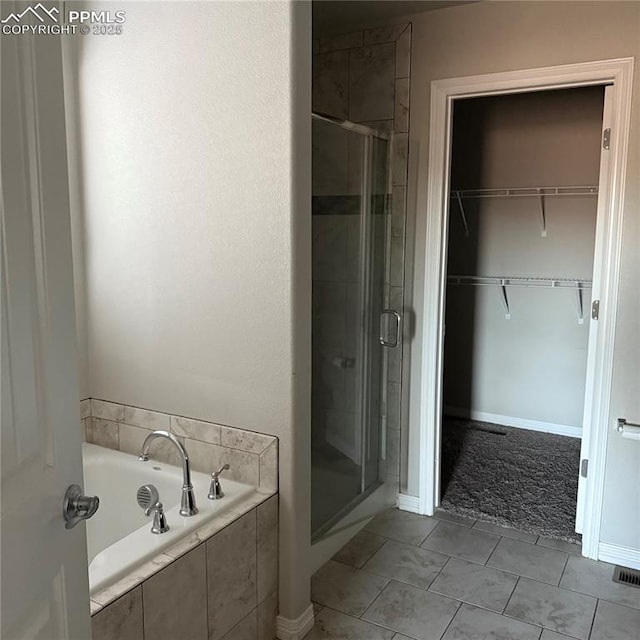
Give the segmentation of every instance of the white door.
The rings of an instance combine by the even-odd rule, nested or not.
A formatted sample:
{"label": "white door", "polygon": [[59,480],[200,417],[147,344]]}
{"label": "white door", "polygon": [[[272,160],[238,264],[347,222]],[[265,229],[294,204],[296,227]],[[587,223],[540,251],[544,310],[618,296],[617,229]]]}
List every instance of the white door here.
{"label": "white door", "polygon": [[[81,447],[66,146],[60,38],[53,36],[1,36],[0,94],[1,196],[2,395],[1,416],[1,638],[27,640],[90,639],[90,627],[85,524],[66,530],[61,508],[67,485],[82,484]],[[3,18],[12,3],[2,3]]]}
{"label": "white door", "polygon": [[[581,445],[581,461],[579,474],[575,532],[583,533],[586,513],[590,512],[587,502],[587,478],[590,453],[592,451],[594,430],[593,417],[598,412],[594,410],[595,399],[594,394],[598,344],[603,345],[603,338],[599,336],[598,317],[592,317],[589,330],[582,436]],[[606,221],[610,198],[609,187],[612,181],[609,143],[605,135],[605,131],[611,131],[613,106],[613,85],[607,85],[605,89],[602,130],[597,209],[592,294],[592,301],[599,301],[603,285],[602,278],[603,271],[602,256],[606,254],[603,247],[607,226]],[[588,309],[587,313],[592,314],[592,309]]]}

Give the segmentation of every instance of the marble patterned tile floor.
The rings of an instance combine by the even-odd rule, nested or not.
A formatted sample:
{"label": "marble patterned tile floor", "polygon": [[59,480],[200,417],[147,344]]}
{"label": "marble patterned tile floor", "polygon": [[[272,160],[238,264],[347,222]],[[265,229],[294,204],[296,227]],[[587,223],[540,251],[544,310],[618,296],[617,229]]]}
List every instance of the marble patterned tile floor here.
{"label": "marble patterned tile floor", "polygon": [[304,640],[640,640],[640,589],[612,582],[613,565],[582,558],[579,546],[442,512],[431,518],[390,509],[376,517],[350,542],[313,576],[311,586],[317,624]]}

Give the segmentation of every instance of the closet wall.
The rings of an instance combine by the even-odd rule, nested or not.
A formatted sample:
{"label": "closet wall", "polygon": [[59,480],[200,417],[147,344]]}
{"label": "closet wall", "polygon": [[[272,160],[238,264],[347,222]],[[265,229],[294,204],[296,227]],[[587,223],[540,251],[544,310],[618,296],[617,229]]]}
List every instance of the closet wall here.
{"label": "closet wall", "polygon": [[[510,319],[506,319],[499,286],[448,285],[447,289],[444,397],[445,413],[518,426],[534,426],[578,434],[582,423],[591,290],[583,293],[584,322],[580,325],[578,300],[575,289],[507,287]],[[464,100],[455,103],[451,184],[453,190],[492,188],[568,186],[598,186],[604,88],[589,88]],[[448,275],[512,276],[592,280],[597,196],[544,197],[546,237],[542,236],[541,200],[537,197],[462,199],[469,232],[467,237],[456,198],[450,201]]]}

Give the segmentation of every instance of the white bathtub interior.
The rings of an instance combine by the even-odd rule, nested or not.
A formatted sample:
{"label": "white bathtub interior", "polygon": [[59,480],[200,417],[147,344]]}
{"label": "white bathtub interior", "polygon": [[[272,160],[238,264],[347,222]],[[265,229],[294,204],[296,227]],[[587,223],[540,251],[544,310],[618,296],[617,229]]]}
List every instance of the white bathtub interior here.
{"label": "white bathtub interior", "polygon": [[[179,514],[180,500],[183,478],[182,468],[155,461],[141,462],[136,456],[83,442],[84,487],[86,495],[97,495],[100,499],[100,508],[87,523],[87,538],[90,591],[92,595],[112,584],[220,514],[234,506],[256,491],[256,487],[226,479],[221,479],[225,496],[219,500],[207,499],[210,482],[210,475],[192,471],[191,477],[199,513],[190,517],[184,517]],[[151,534],[152,516],[147,517],[137,503],[136,492],[142,484],[152,484],[157,487],[170,528],[168,532],[161,534]]]}

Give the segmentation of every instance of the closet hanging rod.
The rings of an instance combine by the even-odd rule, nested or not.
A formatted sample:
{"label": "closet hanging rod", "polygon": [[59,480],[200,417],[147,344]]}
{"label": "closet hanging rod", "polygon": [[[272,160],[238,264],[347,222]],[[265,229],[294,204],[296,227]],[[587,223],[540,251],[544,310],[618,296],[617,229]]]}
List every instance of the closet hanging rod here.
{"label": "closet hanging rod", "polygon": [[452,190],[450,196],[457,199],[464,198],[491,198],[555,196],[585,196],[598,194],[598,186],[569,186],[565,187],[555,186],[542,187],[493,188],[491,189],[474,189]]}
{"label": "closet hanging rod", "polygon": [[450,275],[446,277],[448,283],[454,285],[466,285],[479,286],[488,285],[505,287],[506,286],[549,288],[580,289],[591,288],[592,284],[591,280],[563,278],[516,277],[508,276],[478,276]]}

